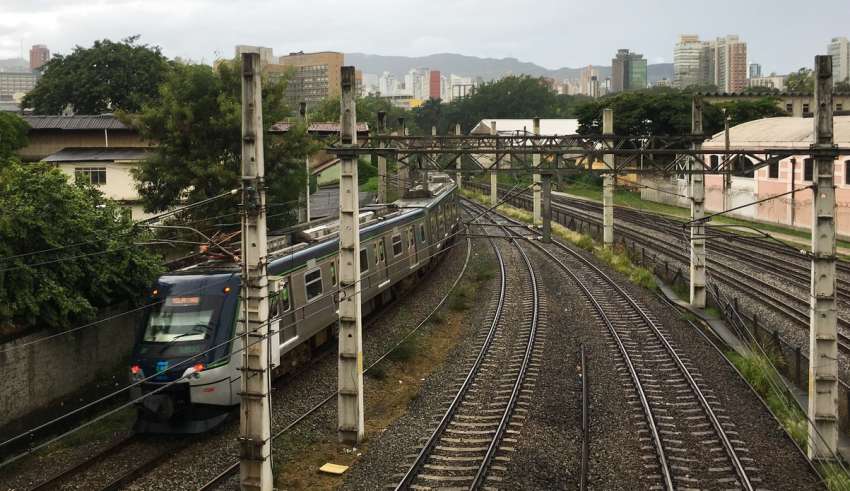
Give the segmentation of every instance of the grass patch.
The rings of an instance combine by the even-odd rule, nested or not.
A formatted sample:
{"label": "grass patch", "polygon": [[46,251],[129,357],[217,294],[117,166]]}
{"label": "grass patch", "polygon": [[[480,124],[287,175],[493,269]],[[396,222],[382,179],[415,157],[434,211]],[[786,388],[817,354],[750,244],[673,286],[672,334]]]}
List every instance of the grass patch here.
{"label": "grass patch", "polygon": [[430,318],[430,322],[437,325],[445,323],[446,319],[445,314],[441,311],[437,311],[432,314]]}
{"label": "grass patch", "polygon": [[785,390],[784,385],[775,367],[779,365],[777,357],[769,353],[767,355],[755,352],[745,355],[741,355],[736,352],[731,352],[726,355],[745,378],[762,397],[785,429],[801,448],[805,449],[807,445],[807,421],[805,415],[789,392]]}
{"label": "grass patch", "polygon": [[850,491],[850,477],[841,466],[834,464],[822,464],[818,466],[823,477],[824,483],[829,491]]}
{"label": "grass patch", "polygon": [[468,310],[471,306],[471,302],[474,296],[474,288],[468,283],[460,283],[455,289],[450,296],[448,303],[449,309],[456,312]]}
{"label": "grass patch", "polygon": [[417,344],[416,336],[413,336],[402,343],[393,351],[388,354],[387,358],[393,361],[400,362],[406,361],[412,358],[417,352]]}
{"label": "grass patch", "polygon": [[377,364],[369,369],[367,373],[368,376],[376,380],[384,380],[387,375],[386,369],[383,364]]}

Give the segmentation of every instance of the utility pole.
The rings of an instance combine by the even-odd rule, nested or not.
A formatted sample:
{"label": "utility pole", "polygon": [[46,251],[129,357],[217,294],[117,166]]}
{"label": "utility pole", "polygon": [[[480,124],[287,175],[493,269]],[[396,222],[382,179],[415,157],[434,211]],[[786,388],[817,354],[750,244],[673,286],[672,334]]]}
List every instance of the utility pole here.
{"label": "utility pole", "polygon": [[551,243],[551,173],[548,171],[542,174],[542,241],[545,243]]}
{"label": "utility pole", "polygon": [[[397,171],[399,191],[400,196],[404,196],[407,191],[407,185],[410,174],[410,160],[403,166],[399,163],[396,156]],[[398,120],[400,128],[400,135],[405,136],[409,135],[405,123],[405,118],[399,116]]]}
{"label": "utility pole", "polygon": [[[605,164],[609,171],[603,175],[603,244],[605,248],[609,248],[613,247],[614,236],[613,233],[613,197],[614,179],[613,175],[614,161],[614,154],[606,152],[603,157]],[[603,110],[603,135],[608,136],[612,136],[614,132],[613,121],[613,110],[608,107]],[[612,146],[615,144],[612,138],[607,143]]]}
{"label": "utility pole", "polygon": [[[691,157],[692,162],[690,178],[691,216],[690,239],[691,246],[690,263],[690,302],[693,307],[704,308],[706,303],[706,293],[705,289],[706,275],[705,267],[706,261],[705,228],[703,220],[705,213],[705,168],[702,162],[695,157]],[[692,103],[692,135],[699,136],[703,135],[703,120],[702,101],[700,96],[694,95]],[[694,142],[693,147],[695,151],[700,151],[701,143]]]}
{"label": "utility pole", "polygon": [[242,48],[242,202],[243,208],[241,232],[242,269],[241,274],[241,302],[244,322],[240,323],[243,348],[241,374],[240,461],[240,485],[243,490],[267,491],[272,489],[270,412],[268,351],[268,313],[269,309],[267,269],[266,202],[265,194],[260,53],[259,48]]}
{"label": "utility pole", "polygon": [[836,279],[835,192],[833,168],[836,152],[833,142],[833,80],[831,56],[821,55],[815,57],[815,71],[814,142],[811,147],[814,162],[812,236],[811,296],[810,301],[810,341],[808,407],[809,424],[808,455],[811,460],[833,459],[838,447],[839,424],[838,417],[837,317],[835,295]]}
{"label": "utility pole", "polygon": [[[542,220],[541,215],[541,176],[540,171],[541,157],[539,153],[534,153],[532,157],[533,173],[532,190],[533,188],[533,225],[536,227],[540,225]],[[533,132],[534,136],[540,136],[540,118],[536,116],[533,120]]]}
{"label": "utility pole", "polygon": [[[378,203],[387,203],[387,165],[386,158],[380,153],[377,158],[378,174]],[[386,130],[386,111],[378,111],[377,115],[378,119],[378,126],[377,131],[379,135],[383,135]],[[383,142],[379,146],[383,147]]]}
{"label": "utility pole", "polygon": [[[310,182],[311,178],[310,163],[310,158],[308,155],[305,159],[306,180],[305,197],[305,222],[309,222],[311,219],[310,204]],[[300,102],[299,107],[299,112],[301,120],[307,125],[309,124],[306,117],[306,102]],[[308,125],[306,129],[310,129]]]}
{"label": "utility pole", "polygon": [[729,196],[731,192],[731,173],[734,166],[730,170],[730,157],[729,153],[730,147],[730,137],[729,128],[730,118],[727,114],[726,108],[722,108],[724,123],[724,147],[726,151],[725,159],[727,160],[727,164],[724,168],[723,178],[722,182],[723,200],[723,211],[724,211],[730,208],[730,201]]}
{"label": "utility pole", "polygon": [[[495,207],[498,202],[498,180],[496,171],[498,158],[498,153],[496,153],[490,171],[490,198],[491,206]],[[491,133],[495,140],[495,146],[498,151],[498,138],[496,125],[496,121],[491,121]]]}
{"label": "utility pole", "polygon": [[[459,154],[455,161],[456,169],[456,182],[458,189],[462,189],[461,158]],[[455,135],[460,137],[461,133],[461,127],[460,123],[456,123],[455,128]]]}
{"label": "utility pole", "polygon": [[340,194],[339,256],[340,266],[339,306],[339,337],[338,392],[338,437],[340,442],[351,444],[359,443],[364,436],[363,373],[361,295],[359,286],[360,274],[360,235],[357,155],[344,149],[350,149],[357,145],[355,94],[355,70],[353,66],[343,66],[341,70],[341,143],[343,150],[340,154]]}

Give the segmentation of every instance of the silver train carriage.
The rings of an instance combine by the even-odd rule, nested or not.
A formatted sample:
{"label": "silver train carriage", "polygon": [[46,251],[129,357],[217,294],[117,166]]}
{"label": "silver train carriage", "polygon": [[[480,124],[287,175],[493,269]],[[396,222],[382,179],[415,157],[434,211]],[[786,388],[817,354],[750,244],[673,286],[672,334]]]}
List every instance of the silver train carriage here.
{"label": "silver train carriage", "polygon": [[[239,402],[242,338],[238,337],[240,278],[239,265],[223,261],[208,261],[161,276],[150,292],[148,309],[135,345],[130,368],[131,381],[138,382],[159,373],[131,389],[132,400],[139,399],[136,431],[159,433],[200,433],[219,425]],[[269,238],[269,315],[271,332],[270,361],[276,377],[309,358],[313,350],[335,336],[338,319],[338,220],[332,220],[302,231],[299,235],[306,240],[272,251],[273,237]],[[440,252],[452,241],[460,222],[455,185],[446,175],[434,175],[429,182],[429,190],[400,199],[382,216],[373,211],[362,212],[360,246],[362,311],[364,316],[390,300],[401,282],[420,276],[441,256]]]}

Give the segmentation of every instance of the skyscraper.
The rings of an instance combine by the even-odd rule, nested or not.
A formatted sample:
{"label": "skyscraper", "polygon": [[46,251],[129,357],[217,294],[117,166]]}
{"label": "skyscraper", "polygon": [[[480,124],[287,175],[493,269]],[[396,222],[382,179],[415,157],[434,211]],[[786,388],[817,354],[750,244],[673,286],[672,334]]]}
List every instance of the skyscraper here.
{"label": "skyscraper", "polygon": [[827,54],[832,55],[833,71],[833,79],[836,83],[850,79],[850,43],[846,37],[836,37],[831,40],[828,46]]}
{"label": "skyscraper", "polygon": [[713,81],[720,91],[734,93],[743,91],[747,86],[747,44],[739,39],[737,35],[729,35],[724,38],[718,38],[709,44],[710,58],[707,62],[712,62],[714,67],[713,74]]}
{"label": "skyscraper", "polygon": [[749,77],[750,79],[759,78],[762,76],[762,68],[760,64],[756,63],[751,63],[749,66]]}
{"label": "skyscraper", "polygon": [[46,45],[37,44],[32,46],[29,53],[29,65],[31,70],[35,70],[39,68],[49,61],[50,57],[50,52]]}
{"label": "skyscraper", "polygon": [[429,76],[429,99],[441,99],[441,74],[439,70],[431,70]]}
{"label": "skyscraper", "polygon": [[703,53],[703,44],[697,35],[680,35],[679,40],[674,49],[674,83],[677,87],[684,88],[694,85],[700,85],[704,78],[702,73]]}
{"label": "skyscraper", "polygon": [[286,87],[285,98],[290,107],[297,107],[302,101],[311,106],[326,98],[340,96],[340,74],[343,61],[343,54],[338,52],[328,52],[306,53],[301,51],[291,53],[286,56],[282,56],[277,59],[277,63],[272,63],[265,65],[264,69],[272,78],[281,77],[289,73],[290,78]]}
{"label": "skyscraper", "polygon": [[627,49],[619,49],[615,58],[612,59],[612,82],[611,91],[616,92],[643,89],[647,87],[647,63],[642,54],[632,53]]}

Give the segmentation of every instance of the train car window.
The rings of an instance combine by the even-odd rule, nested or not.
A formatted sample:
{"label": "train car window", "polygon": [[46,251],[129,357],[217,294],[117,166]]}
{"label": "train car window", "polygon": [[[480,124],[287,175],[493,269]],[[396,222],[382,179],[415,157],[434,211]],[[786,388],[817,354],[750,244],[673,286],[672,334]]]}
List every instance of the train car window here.
{"label": "train car window", "polygon": [[415,246],[415,236],[413,227],[409,227],[407,235],[408,235],[408,248],[412,250]]}
{"label": "train car window", "polygon": [[425,229],[425,225],[420,223],[419,228],[420,242],[424,242],[423,243],[426,241]]}
{"label": "train car window", "polygon": [[369,270],[368,254],[366,248],[362,248],[360,251],[360,266],[361,274]]}
{"label": "train car window", "polygon": [[385,262],[386,250],[385,243],[385,239],[380,239],[379,256],[379,261],[381,262]]}
{"label": "train car window", "polygon": [[335,259],[331,262],[330,267],[330,271],[331,285],[336,287],[337,283],[336,265],[336,261]]}
{"label": "train car window", "polygon": [[400,255],[403,249],[402,246],[402,239],[400,234],[392,236],[392,248],[394,257]]}
{"label": "train car window", "polygon": [[292,307],[291,303],[290,288],[288,282],[284,282],[284,283],[280,291],[280,309],[281,313],[288,312]]}
{"label": "train car window", "polygon": [[272,296],[268,305],[269,312],[268,313],[268,319],[273,319],[277,318],[280,314],[280,292],[279,292]]}
{"label": "train car window", "polygon": [[317,269],[305,274],[305,288],[307,301],[310,301],[321,295],[323,290],[322,287],[321,269]]}

